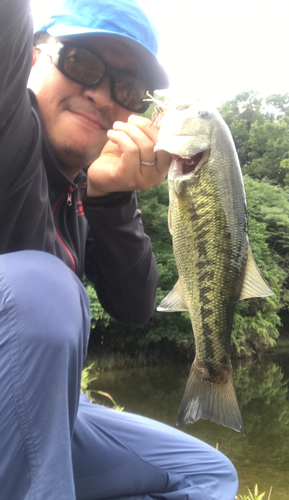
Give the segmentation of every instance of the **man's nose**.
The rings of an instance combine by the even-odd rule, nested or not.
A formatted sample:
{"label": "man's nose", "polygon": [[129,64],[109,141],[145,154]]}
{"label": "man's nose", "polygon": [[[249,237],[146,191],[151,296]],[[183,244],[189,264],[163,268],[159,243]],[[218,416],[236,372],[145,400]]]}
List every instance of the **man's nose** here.
{"label": "man's nose", "polygon": [[109,76],[105,76],[95,87],[85,87],[83,93],[84,96],[90,100],[93,100],[96,105],[103,107],[114,107],[114,101],[111,94],[110,80]]}

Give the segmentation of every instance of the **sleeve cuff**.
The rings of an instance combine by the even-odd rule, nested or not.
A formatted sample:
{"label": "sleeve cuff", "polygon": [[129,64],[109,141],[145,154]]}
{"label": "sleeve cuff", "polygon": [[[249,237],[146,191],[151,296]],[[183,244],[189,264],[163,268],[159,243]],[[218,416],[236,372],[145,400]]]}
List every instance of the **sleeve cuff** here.
{"label": "sleeve cuff", "polygon": [[83,202],[86,206],[93,207],[119,207],[129,205],[134,195],[134,191],[129,191],[127,192],[114,192],[104,196],[95,197],[91,197],[86,194],[86,191],[83,197]]}

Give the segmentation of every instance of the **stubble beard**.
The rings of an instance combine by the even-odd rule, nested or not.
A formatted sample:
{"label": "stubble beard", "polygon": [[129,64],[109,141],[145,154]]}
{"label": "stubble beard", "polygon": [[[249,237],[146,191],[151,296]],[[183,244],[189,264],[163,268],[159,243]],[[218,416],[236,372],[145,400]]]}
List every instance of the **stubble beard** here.
{"label": "stubble beard", "polygon": [[[108,139],[107,137],[96,137],[95,140],[94,145],[82,146],[72,142],[72,139],[66,137],[62,139],[56,135],[55,130],[49,130],[49,126],[43,122],[44,129],[46,129],[46,135],[63,171],[69,178],[74,179],[81,170],[90,166],[92,162],[96,160],[99,156]],[[80,112],[84,112],[93,116],[97,119],[101,120],[104,132],[113,127],[113,120],[109,113],[106,109],[98,109],[92,102],[80,100],[77,96],[64,100],[61,106],[62,111],[66,111],[74,113]]]}
{"label": "stubble beard", "polygon": [[54,139],[50,139],[49,141],[56,157],[62,170],[66,176],[73,180],[74,180],[80,171],[90,166],[92,162],[96,160],[100,156],[101,151],[105,144],[101,145],[92,152],[85,149],[63,142],[62,144]]}

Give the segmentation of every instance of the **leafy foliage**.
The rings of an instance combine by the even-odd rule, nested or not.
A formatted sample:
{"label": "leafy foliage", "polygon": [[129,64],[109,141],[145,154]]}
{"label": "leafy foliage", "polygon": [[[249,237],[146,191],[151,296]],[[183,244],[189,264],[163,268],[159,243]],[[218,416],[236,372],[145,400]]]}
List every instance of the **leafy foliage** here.
{"label": "leafy foliage", "polygon": [[81,392],[87,396],[91,401],[100,404],[102,404],[96,396],[91,393],[94,393],[103,396],[112,402],[112,406],[115,410],[122,411],[124,407],[120,407],[115,401],[110,394],[102,391],[96,390],[91,389],[91,383],[98,379],[95,371],[94,362],[88,366],[84,368],[82,372],[81,387]]}
{"label": "leafy foliage", "polygon": [[288,294],[286,288],[286,281],[288,277],[288,255],[289,207],[288,200],[279,186],[272,186],[264,181],[258,182],[245,175],[244,179],[249,217],[249,240],[255,260],[264,277],[268,280],[270,285],[274,292],[274,296],[247,300],[238,303],[234,320],[234,329],[232,335],[232,342],[239,354],[245,354],[251,351],[260,352],[273,345],[279,334],[278,329],[281,323],[278,313],[282,307],[286,307],[288,303]]}
{"label": "leafy foliage", "polygon": [[289,94],[281,95],[271,95],[265,101],[255,92],[245,92],[236,96],[234,100],[228,101],[221,106],[219,110],[221,114],[230,128],[236,147],[244,174],[249,174],[252,178],[259,179],[269,179],[271,183],[278,184],[283,187],[288,184],[288,163],[283,161],[289,159]]}
{"label": "leafy foliage", "polygon": [[89,298],[90,303],[91,319],[91,328],[93,329],[97,327],[101,329],[106,328],[110,324],[111,318],[109,314],[103,309],[98,300],[96,292],[94,287],[92,283],[85,277],[84,278],[83,283],[86,288]]}
{"label": "leafy foliage", "polygon": [[95,374],[91,375],[91,371],[93,370],[94,363],[93,363],[82,370],[81,387],[81,392],[87,396],[90,400],[92,400],[91,391],[90,393],[89,387],[90,383],[97,379],[97,377]]}
{"label": "leafy foliage", "polygon": [[[265,492],[259,494],[258,487],[258,486],[256,483],[253,494],[249,488],[248,489],[249,495],[246,495],[237,497],[238,499],[239,500],[261,500],[264,498],[265,494]],[[269,500],[271,495],[272,488],[271,488],[268,499]]]}

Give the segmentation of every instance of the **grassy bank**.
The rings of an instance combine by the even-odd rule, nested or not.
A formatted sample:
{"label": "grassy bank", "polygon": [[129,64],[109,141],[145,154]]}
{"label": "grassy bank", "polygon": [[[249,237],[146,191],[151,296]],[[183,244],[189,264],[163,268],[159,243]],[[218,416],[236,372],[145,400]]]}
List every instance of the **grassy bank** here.
{"label": "grassy bank", "polygon": [[[272,489],[274,489],[271,487],[267,498],[265,498],[265,496],[266,492],[260,493],[259,494],[258,486],[256,483],[254,490],[255,491],[250,491],[252,490],[248,489],[248,494],[244,495],[236,496],[236,500],[271,500]],[[272,500],[274,500],[273,498],[272,496]]]}

